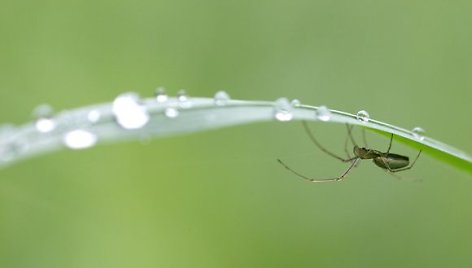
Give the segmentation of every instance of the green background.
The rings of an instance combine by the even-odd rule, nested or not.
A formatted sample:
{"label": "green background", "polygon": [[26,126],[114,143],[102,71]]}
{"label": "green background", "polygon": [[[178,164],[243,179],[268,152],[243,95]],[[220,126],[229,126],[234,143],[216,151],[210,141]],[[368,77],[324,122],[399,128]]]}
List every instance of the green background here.
{"label": "green background", "polygon": [[[301,172],[319,177],[337,176],[347,167],[325,155],[311,144],[298,123],[283,124],[274,122],[230,128],[184,136],[103,146],[79,152],[65,151],[26,161],[0,172],[0,267],[115,267],[470,267],[472,263],[472,181],[470,175],[425,155],[418,160],[417,166],[397,180],[365,160],[342,184],[310,184],[296,178],[274,161],[279,157]],[[133,90],[150,97],[155,87],[164,85],[172,95],[183,87],[193,96],[212,96],[217,90],[226,89],[234,99],[273,100],[279,97],[299,98],[303,103],[354,112],[364,108],[374,118],[407,128],[422,126],[428,135],[468,152],[472,151],[470,113],[472,75],[472,1],[246,1],[22,1],[2,0],[0,11],[0,122],[24,123],[31,120],[31,110],[40,103],[48,103],[60,110],[111,100],[121,92]],[[325,146],[341,154],[345,135],[344,126],[313,123],[312,128]],[[384,137],[369,132],[369,145],[384,151],[389,141]],[[416,151],[394,143],[393,152],[414,156]]]}

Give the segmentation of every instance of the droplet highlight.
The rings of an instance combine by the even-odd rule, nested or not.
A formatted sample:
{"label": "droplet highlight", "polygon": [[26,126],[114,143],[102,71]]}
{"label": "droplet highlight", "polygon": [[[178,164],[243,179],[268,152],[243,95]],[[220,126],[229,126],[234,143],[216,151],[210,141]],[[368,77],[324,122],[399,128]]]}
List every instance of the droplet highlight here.
{"label": "droplet highlight", "polygon": [[325,106],[319,106],[316,111],[316,115],[317,119],[322,120],[320,121],[325,121],[325,122],[330,120],[331,118],[331,113],[329,109]]}
{"label": "droplet highlight", "polygon": [[43,104],[38,106],[34,109],[33,113],[36,118],[35,126],[38,132],[45,133],[46,133],[50,132],[54,130],[56,126],[56,122],[52,119],[53,111],[52,107],[46,104]]}
{"label": "droplet highlight", "polygon": [[127,93],[120,95],[114,100],[112,108],[114,114],[117,122],[120,126],[126,129],[138,129],[143,127],[149,122],[150,118],[145,106],[141,103],[138,95],[134,93]]}
{"label": "droplet highlight", "polygon": [[289,102],[287,98],[279,98],[275,103],[274,111],[274,115],[277,120],[282,122],[289,121],[293,119],[292,106]]}
{"label": "droplet highlight", "polygon": [[419,127],[414,127],[412,131],[413,135],[414,138],[421,141],[424,140],[425,136],[424,138],[425,130],[423,128]]}
{"label": "droplet highlight", "polygon": [[230,96],[224,91],[219,91],[215,94],[214,99],[215,105],[219,106],[223,106],[227,104],[227,103],[230,99]]}
{"label": "droplet highlight", "polygon": [[168,99],[168,95],[167,95],[164,87],[158,87],[155,92],[155,98],[157,102],[162,103],[166,102]]}
{"label": "droplet highlight", "polygon": [[97,123],[100,119],[101,117],[101,113],[97,110],[93,110],[89,112],[88,111],[87,118],[89,121],[89,122],[93,123]]}
{"label": "droplet highlight", "polygon": [[52,131],[55,129],[56,125],[55,121],[51,120],[53,119],[45,118],[41,118],[36,121],[35,126],[38,131],[42,133],[47,133]]}
{"label": "droplet highlight", "polygon": [[356,116],[357,120],[358,120],[365,123],[369,121],[370,120],[370,116],[368,112],[364,110],[361,110],[357,112]]}
{"label": "droplet highlight", "polygon": [[77,129],[69,132],[64,135],[63,140],[64,144],[69,148],[74,149],[83,149],[88,148],[94,146],[97,142],[98,139],[96,135],[86,130],[81,129]]}
{"label": "droplet highlight", "polygon": [[293,99],[291,102],[291,106],[293,107],[297,107],[301,105],[301,104],[300,100],[296,99]]}
{"label": "droplet highlight", "polygon": [[177,94],[177,98],[179,106],[180,107],[186,109],[186,108],[190,108],[192,105],[188,95],[187,95],[186,91],[182,89]]}
{"label": "droplet highlight", "polygon": [[179,114],[179,112],[177,108],[173,107],[169,107],[165,109],[164,113],[166,117],[170,118],[174,118],[178,116]]}

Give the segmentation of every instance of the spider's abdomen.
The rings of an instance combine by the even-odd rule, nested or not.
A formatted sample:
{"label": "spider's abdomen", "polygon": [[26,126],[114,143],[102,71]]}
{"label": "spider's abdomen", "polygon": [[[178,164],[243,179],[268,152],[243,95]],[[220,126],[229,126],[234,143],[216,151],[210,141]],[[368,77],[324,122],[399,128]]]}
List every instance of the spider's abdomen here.
{"label": "spider's abdomen", "polygon": [[409,157],[396,154],[384,154],[386,155],[379,156],[373,159],[374,163],[381,168],[394,170],[399,169],[405,167],[409,165]]}

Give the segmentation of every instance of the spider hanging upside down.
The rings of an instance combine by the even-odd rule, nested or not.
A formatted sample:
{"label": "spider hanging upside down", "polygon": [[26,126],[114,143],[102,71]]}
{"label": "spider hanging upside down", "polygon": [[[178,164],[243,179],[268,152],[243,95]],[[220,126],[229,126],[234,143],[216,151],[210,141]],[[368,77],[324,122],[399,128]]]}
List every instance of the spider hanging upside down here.
{"label": "spider hanging upside down", "polygon": [[[338,177],[333,178],[321,179],[313,178],[303,175],[287,166],[282,160],[278,159],[278,162],[288,170],[298,176],[310,182],[337,182],[343,180],[357,164],[361,160],[373,159],[374,164],[388,172],[394,173],[411,169],[414,165],[419,157],[422,151],[420,150],[414,161],[410,164],[409,157],[397,154],[390,153],[391,145],[392,147],[393,134],[391,134],[389,145],[387,151],[383,152],[376,150],[367,148],[367,143],[365,138],[365,134],[363,131],[365,147],[359,147],[354,140],[351,131],[353,126],[347,125],[348,136],[345,143],[345,151],[348,157],[345,159],[331,152],[322,146],[315,138],[305,121],[302,121],[303,126],[311,141],[321,150],[327,154],[343,162],[351,162],[351,163],[347,170]],[[347,144],[349,140],[353,143],[354,147],[353,149],[354,157],[350,156],[347,150]]]}

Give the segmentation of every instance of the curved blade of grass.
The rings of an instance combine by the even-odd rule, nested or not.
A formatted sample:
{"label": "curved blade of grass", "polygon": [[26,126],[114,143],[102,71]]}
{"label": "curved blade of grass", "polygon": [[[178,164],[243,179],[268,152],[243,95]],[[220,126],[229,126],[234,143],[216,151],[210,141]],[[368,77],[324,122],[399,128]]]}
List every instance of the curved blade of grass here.
{"label": "curved blade of grass", "polygon": [[[95,140],[100,143],[106,143],[124,140],[133,140],[154,137],[160,137],[180,134],[264,121],[281,121],[300,120],[349,124],[364,127],[386,135],[392,132],[397,140],[415,148],[420,148],[426,153],[444,162],[466,171],[472,174],[472,156],[457,149],[428,137],[420,137],[411,131],[386,123],[371,119],[367,121],[358,120],[355,115],[340,111],[324,109],[322,115],[320,108],[315,106],[301,105],[295,102],[291,104],[283,98],[275,102],[262,101],[224,100],[209,98],[188,98],[183,106],[180,98],[169,98],[159,103],[155,98],[141,100],[140,104],[149,116],[149,121],[143,126],[136,129],[125,129],[117,123],[116,115],[113,111],[113,103],[108,103],[90,106],[62,112],[51,118],[55,123],[55,129],[42,134],[36,127],[36,122],[32,122],[16,128],[5,128],[0,133],[0,168],[16,163],[21,160],[49,152],[73,146],[67,146],[66,135],[75,130],[81,130],[93,136],[92,143],[82,147],[92,146]],[[90,119],[91,112],[95,114],[95,120]]]}

